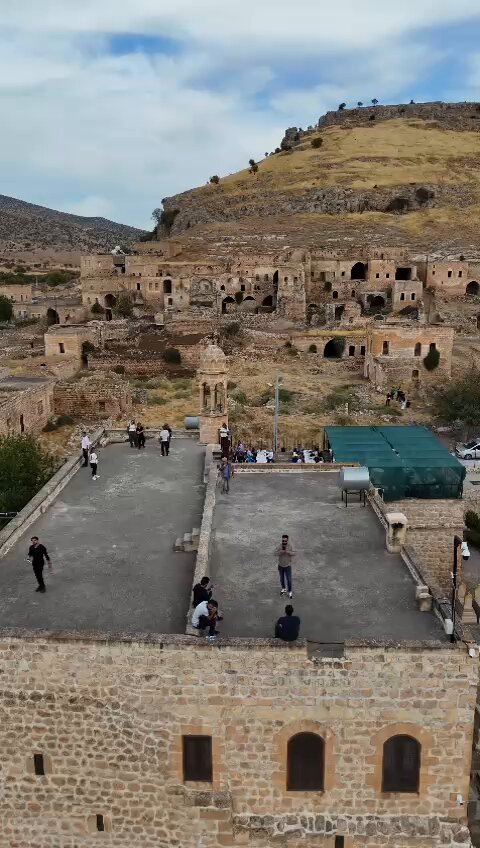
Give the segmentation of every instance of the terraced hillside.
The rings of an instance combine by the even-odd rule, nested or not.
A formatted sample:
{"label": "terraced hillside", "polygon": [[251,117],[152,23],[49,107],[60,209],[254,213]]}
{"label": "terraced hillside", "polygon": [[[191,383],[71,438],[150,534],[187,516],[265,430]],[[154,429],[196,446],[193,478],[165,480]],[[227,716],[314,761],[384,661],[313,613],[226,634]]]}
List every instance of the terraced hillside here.
{"label": "terraced hillside", "polygon": [[[470,124],[465,118],[465,109],[459,109],[458,128],[454,129],[455,113],[444,122],[407,114],[390,117],[383,112],[381,120],[376,120],[374,111],[370,109],[372,121],[340,113],[339,125],[320,125],[310,131],[298,134],[290,148],[259,161],[256,173],[249,169],[221,178],[219,182],[165,199],[164,208],[171,213],[177,210],[171,233],[178,234],[197,225],[221,226],[240,221],[247,227],[250,221],[254,232],[273,226],[273,218],[287,232],[296,227],[296,216],[303,216],[313,229],[316,218],[320,229],[327,228],[330,238],[360,235],[365,239],[374,222],[381,229],[391,227],[410,242],[433,242],[446,236],[455,242],[453,249],[476,241],[476,224],[480,207],[480,133],[477,129],[480,113],[472,112]],[[373,221],[363,218],[374,215]]]}

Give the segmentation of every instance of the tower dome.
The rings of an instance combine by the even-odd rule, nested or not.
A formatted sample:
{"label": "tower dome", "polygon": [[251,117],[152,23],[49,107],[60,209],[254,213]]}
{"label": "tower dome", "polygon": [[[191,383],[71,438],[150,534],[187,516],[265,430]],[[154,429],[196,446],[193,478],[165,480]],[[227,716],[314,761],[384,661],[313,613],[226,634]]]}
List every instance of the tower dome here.
{"label": "tower dome", "polygon": [[221,348],[214,344],[209,344],[202,353],[200,357],[199,369],[198,370],[203,373],[216,373],[226,371],[227,366],[226,361],[226,357]]}

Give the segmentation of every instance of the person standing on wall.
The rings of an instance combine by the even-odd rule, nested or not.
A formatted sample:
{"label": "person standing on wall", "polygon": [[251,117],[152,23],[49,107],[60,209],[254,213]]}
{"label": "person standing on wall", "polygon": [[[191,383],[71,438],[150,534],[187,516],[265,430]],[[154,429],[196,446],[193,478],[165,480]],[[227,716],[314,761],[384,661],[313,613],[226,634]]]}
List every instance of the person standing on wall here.
{"label": "person standing on wall", "polygon": [[136,447],[136,422],[133,420],[131,420],[127,428],[128,436],[130,447]]}
{"label": "person standing on wall", "polygon": [[48,562],[48,566],[51,571],[52,566],[50,558],[44,545],[40,543],[38,537],[36,536],[31,538],[31,544],[28,551],[28,558],[31,562],[35,576],[39,585],[35,591],[43,593],[47,590],[43,579],[43,571],[45,560]]}
{"label": "person standing on wall", "polygon": [[98,463],[98,458],[97,454],[94,450],[90,452],[90,466],[92,473],[92,479],[97,481],[98,477],[97,473]]}
{"label": "person standing on wall", "polygon": [[84,463],[82,467],[88,467],[89,461],[89,451],[92,443],[86,431],[83,431],[82,436],[81,445],[83,456]]}
{"label": "person standing on wall", "polygon": [[291,561],[294,555],[294,553],[287,534],[283,534],[280,547],[276,549],[275,553],[278,559],[278,569],[281,587],[281,595],[285,594],[288,588],[289,599],[293,597],[292,588],[292,572]]}
{"label": "person standing on wall", "polygon": [[136,427],[136,437],[137,445],[138,449],[145,448],[145,434],[143,425],[139,422]]}
{"label": "person standing on wall", "polygon": [[169,428],[164,424],[162,429],[160,433],[159,439],[161,448],[161,456],[169,456],[170,440],[171,437]]}

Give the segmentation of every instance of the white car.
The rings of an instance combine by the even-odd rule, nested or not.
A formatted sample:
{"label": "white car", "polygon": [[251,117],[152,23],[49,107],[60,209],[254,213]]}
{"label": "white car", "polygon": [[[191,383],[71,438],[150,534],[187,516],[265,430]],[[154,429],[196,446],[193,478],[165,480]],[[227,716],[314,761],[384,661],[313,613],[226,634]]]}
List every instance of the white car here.
{"label": "white car", "polygon": [[480,439],[474,439],[464,444],[460,444],[456,445],[455,452],[458,457],[465,460],[480,459]]}

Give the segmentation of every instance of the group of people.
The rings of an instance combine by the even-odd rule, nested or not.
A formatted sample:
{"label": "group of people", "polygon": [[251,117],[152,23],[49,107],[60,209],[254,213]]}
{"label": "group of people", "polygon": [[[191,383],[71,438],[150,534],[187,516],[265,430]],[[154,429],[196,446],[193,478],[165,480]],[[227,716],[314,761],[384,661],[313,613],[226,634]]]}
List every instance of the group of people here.
{"label": "group of people", "polygon": [[294,463],[316,463],[315,464],[332,461],[331,452],[330,450],[321,451],[317,445],[311,449],[303,448],[299,446],[292,450],[291,462]]}
{"label": "group of people", "polygon": [[[136,422],[132,418],[127,427],[127,431],[130,447],[145,448],[145,431],[143,426],[140,422]],[[172,430],[168,424],[164,424],[160,433],[159,438],[162,456],[169,456],[170,444],[172,436]]]}
{"label": "group of people", "polygon": [[83,458],[83,463],[82,467],[90,467],[92,475],[92,479],[96,481],[99,477],[97,472],[98,466],[98,455],[96,450],[92,445],[92,443],[86,431],[83,431],[81,443]]}
{"label": "group of people", "polygon": [[392,401],[396,401],[399,403],[401,410],[404,410],[410,408],[410,400],[406,396],[402,389],[398,387],[392,387],[386,396],[386,406],[390,406]]}
{"label": "group of people", "polygon": [[[219,634],[217,624],[224,619],[220,612],[218,602],[212,597],[214,587],[208,576],[203,576],[193,589],[191,625],[201,633],[208,631],[206,639],[212,642]],[[282,596],[288,593],[288,598],[293,599],[292,560],[295,555],[287,534],[283,534],[280,545],[275,551],[280,582],[280,595]],[[299,617],[294,615],[294,607],[288,603],[285,607],[285,615],[277,619],[274,632],[275,637],[289,642],[297,639],[299,635],[301,622]]]}
{"label": "group of people", "polygon": [[242,441],[239,441],[236,447],[233,448],[232,453],[232,461],[240,463],[274,463],[274,454],[273,450],[261,449],[257,449],[253,446],[245,447]]}

